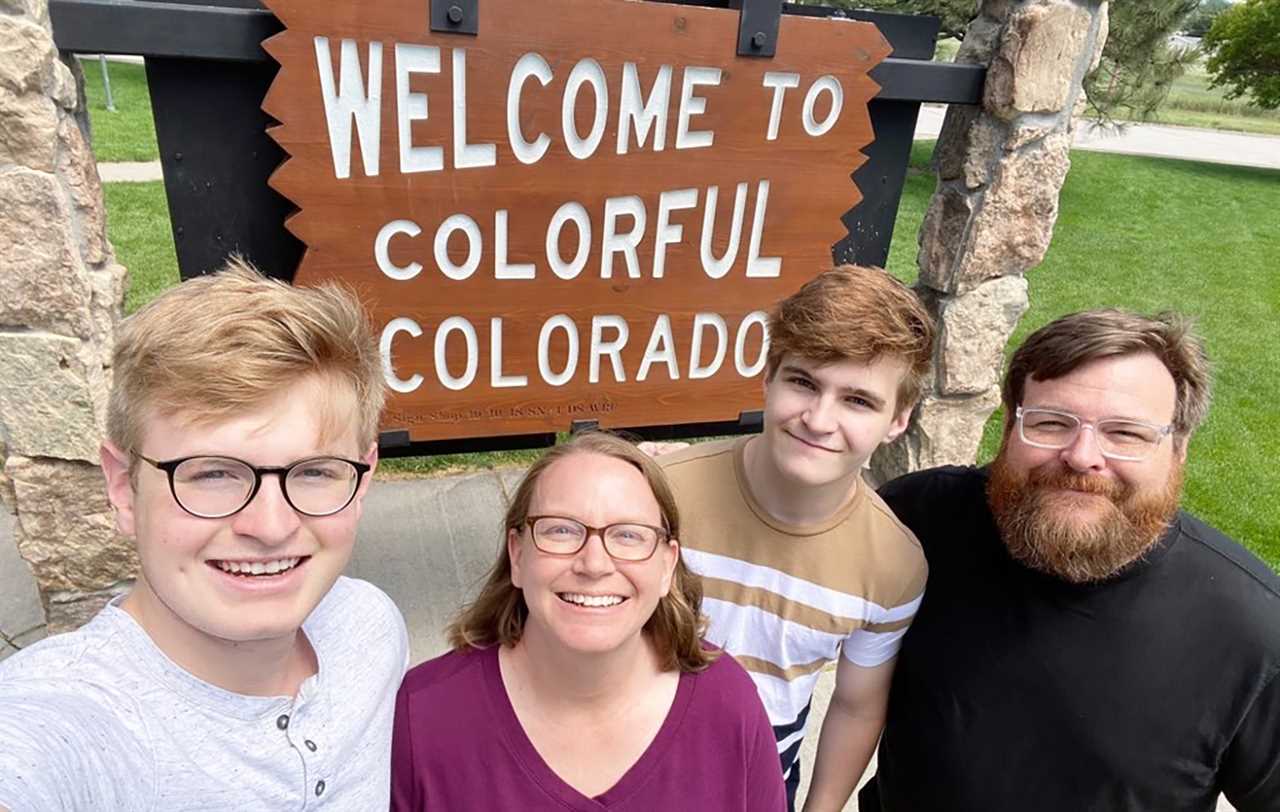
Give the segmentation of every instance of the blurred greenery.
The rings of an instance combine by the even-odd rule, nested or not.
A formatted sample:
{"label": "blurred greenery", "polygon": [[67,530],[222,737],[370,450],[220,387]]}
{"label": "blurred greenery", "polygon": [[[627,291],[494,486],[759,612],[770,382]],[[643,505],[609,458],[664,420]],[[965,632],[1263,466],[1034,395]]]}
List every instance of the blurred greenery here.
{"label": "blurred greenery", "polygon": [[158,151],[144,65],[114,61],[106,62],[116,112],[109,111],[106,106],[106,95],[98,58],[85,56],[81,61],[85,76],[85,92],[89,110],[95,156],[98,161],[120,162],[158,160]]}

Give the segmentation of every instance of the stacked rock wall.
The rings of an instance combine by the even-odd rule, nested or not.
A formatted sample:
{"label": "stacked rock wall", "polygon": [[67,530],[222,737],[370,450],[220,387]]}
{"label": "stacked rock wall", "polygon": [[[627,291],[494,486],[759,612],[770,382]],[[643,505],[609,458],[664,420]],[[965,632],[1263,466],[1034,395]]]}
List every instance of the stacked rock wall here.
{"label": "stacked rock wall", "polygon": [[0,500],[16,517],[16,542],[38,580],[51,632],[77,626],[126,585],[136,566],[131,543],[117,536],[97,462],[110,380],[110,353],[121,308],[125,271],[115,260],[106,236],[102,192],[89,142],[73,59],[60,59],[52,37],[46,0],[0,0],[0,464]]}
{"label": "stacked rock wall", "polygon": [[997,406],[1004,347],[1028,305],[1025,273],[1043,261],[1057,216],[1059,192],[1068,172],[1073,116],[1082,102],[1082,79],[1097,66],[1107,34],[1107,3],[1094,0],[983,0],[978,17],[969,25],[955,61],[989,65],[981,106],[950,106],[934,153],[938,183],[919,234],[919,291],[939,322],[932,378],[904,436],[876,456],[872,473],[881,481],[912,470],[943,464],[971,464],[975,459],[986,420]]}

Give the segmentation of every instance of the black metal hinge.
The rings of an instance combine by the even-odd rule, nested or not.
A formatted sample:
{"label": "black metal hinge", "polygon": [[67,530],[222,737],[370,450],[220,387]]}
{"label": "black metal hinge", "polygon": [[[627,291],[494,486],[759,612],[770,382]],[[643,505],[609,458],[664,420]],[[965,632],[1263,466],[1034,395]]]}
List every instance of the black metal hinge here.
{"label": "black metal hinge", "polygon": [[478,0],[430,0],[430,27],[432,32],[452,33],[478,35]]}

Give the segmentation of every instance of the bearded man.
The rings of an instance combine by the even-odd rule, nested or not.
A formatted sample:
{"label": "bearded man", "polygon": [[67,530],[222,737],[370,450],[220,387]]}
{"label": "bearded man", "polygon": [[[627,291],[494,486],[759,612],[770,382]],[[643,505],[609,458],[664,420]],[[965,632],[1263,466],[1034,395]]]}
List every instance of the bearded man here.
{"label": "bearded man", "polygon": [[1280,578],[1240,545],[1178,508],[1188,443],[1210,404],[1210,376],[1202,344],[1181,318],[1103,310],[1068,315],[1035,332],[1013,356],[1002,391],[1006,418],[1000,454],[987,469],[949,467],[911,474],[886,485],[880,494],[922,543],[930,568],[928,589],[898,658],[876,776],[859,797],[861,811],[1143,810],[1210,812],[1222,793],[1241,812],[1280,809]]}

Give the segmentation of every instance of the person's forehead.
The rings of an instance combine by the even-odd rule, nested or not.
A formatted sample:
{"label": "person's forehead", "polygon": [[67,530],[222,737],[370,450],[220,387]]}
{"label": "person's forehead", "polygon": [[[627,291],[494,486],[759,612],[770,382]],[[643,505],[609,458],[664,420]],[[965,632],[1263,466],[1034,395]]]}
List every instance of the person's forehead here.
{"label": "person's forehead", "polygon": [[154,409],[148,410],[141,437],[143,447],[172,458],[197,454],[219,454],[267,464],[260,456],[278,457],[289,456],[291,460],[275,460],[273,464],[320,454],[349,455],[356,451],[356,426],[353,417],[353,405],[340,393],[320,393],[292,386],[273,400],[232,413],[215,414],[178,410],[163,412]]}
{"label": "person's forehead", "polygon": [[1160,423],[1171,421],[1176,401],[1176,387],[1172,375],[1157,357],[1148,352],[1091,361],[1060,377],[1042,380],[1028,376],[1022,400],[1022,406],[1066,409],[1087,418],[1126,417]]}
{"label": "person's forehead", "polygon": [[[531,500],[531,512],[605,510],[630,514],[648,513],[661,510],[644,474],[634,466],[624,460],[590,452],[579,452],[557,459],[540,474],[534,488]],[[627,515],[620,518],[643,518],[638,515]]]}

